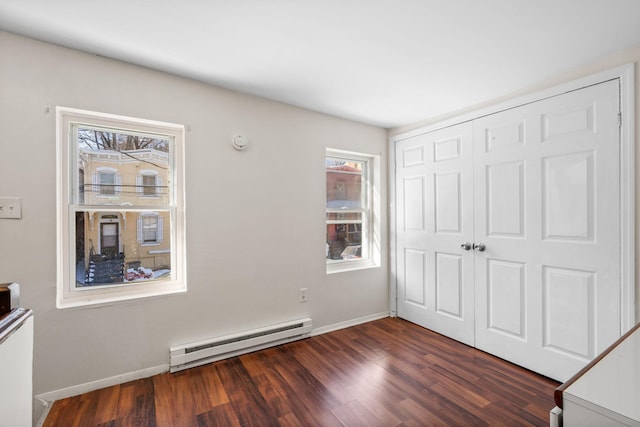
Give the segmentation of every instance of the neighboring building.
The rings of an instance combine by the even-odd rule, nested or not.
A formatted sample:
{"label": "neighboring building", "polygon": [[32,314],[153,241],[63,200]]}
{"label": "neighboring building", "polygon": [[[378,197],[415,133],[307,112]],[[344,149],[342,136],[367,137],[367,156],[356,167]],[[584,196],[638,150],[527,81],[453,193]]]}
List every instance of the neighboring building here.
{"label": "neighboring building", "polygon": [[[154,149],[146,149],[122,151],[79,148],[80,169],[78,178],[80,203],[88,208],[83,212],[78,212],[76,218],[76,235],[77,261],[84,264],[85,284],[111,283],[152,278],[149,271],[170,270],[170,239],[164,239],[164,235],[169,236],[170,218],[168,211],[158,209],[168,205],[168,153]],[[95,267],[96,263],[112,264],[101,273]],[[130,210],[131,206],[145,208],[134,212]],[[113,210],[114,206],[127,207],[122,211]],[[109,210],[100,211],[100,206],[108,206]]]}

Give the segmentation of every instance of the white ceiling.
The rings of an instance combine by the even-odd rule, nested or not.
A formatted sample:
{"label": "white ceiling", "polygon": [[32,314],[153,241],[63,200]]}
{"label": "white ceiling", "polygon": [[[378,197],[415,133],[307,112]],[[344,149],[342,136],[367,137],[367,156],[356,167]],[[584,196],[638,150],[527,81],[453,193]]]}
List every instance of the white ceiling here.
{"label": "white ceiling", "polygon": [[494,99],[594,61],[609,54],[640,44],[640,0],[163,0],[0,0],[0,29],[188,77],[227,88],[338,116],[384,127],[401,126]]}

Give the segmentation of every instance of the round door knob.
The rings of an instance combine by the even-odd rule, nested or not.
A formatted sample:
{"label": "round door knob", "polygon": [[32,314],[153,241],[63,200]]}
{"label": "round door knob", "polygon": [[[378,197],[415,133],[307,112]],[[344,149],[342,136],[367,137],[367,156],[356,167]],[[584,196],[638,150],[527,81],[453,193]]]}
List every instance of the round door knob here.
{"label": "round door knob", "polygon": [[465,242],[461,244],[461,248],[468,251],[468,250],[472,249],[473,245],[469,242]]}
{"label": "round door knob", "polygon": [[473,249],[481,252],[485,250],[486,248],[486,246],[482,243],[475,244],[474,242],[473,247]]}

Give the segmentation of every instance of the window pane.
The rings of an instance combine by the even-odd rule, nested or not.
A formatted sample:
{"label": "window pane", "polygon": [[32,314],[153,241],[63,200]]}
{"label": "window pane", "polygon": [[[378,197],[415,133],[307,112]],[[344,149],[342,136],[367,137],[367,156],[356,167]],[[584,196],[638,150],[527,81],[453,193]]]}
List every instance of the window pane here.
{"label": "window pane", "polygon": [[100,172],[98,176],[99,176],[99,193],[103,195],[111,195],[115,194],[115,174],[107,172]]}
{"label": "window pane", "polygon": [[[158,215],[145,215],[141,217],[139,212],[121,210],[117,212],[76,211],[75,229],[76,249],[75,253],[76,267],[76,285],[80,287],[101,286],[167,278],[171,277],[171,249],[170,240],[159,241],[160,227],[170,223],[170,211],[160,211]],[[138,218],[142,218],[140,222],[141,229],[137,231]],[[143,244],[155,243],[151,246]]]}
{"label": "window pane", "polygon": [[145,227],[143,234],[144,238],[143,238],[145,243],[154,242],[156,242],[156,234],[157,232],[155,226],[151,227]]}
{"label": "window pane", "polygon": [[340,159],[327,157],[325,163],[326,168],[327,204],[327,209],[352,209],[363,208],[365,201],[362,199],[365,194],[362,190],[363,182],[362,178],[366,162],[344,159]]}
{"label": "window pane", "polygon": [[157,235],[158,217],[154,216],[143,216],[143,241],[146,243],[153,242],[157,242]]}
{"label": "window pane", "polygon": [[152,175],[143,175],[142,178],[143,184],[143,194],[146,196],[155,196],[156,194],[156,176]]}
{"label": "window pane", "polygon": [[[88,205],[155,206],[170,205],[172,197],[169,184],[171,180],[169,175],[172,142],[169,138],[102,128],[77,125],[73,127],[76,143],[74,160],[79,171],[74,184],[74,203]],[[141,176],[140,171],[144,169],[147,173]]]}
{"label": "window pane", "polygon": [[362,252],[362,223],[338,223],[336,224],[327,224],[327,258],[332,260],[353,259],[361,258]]}

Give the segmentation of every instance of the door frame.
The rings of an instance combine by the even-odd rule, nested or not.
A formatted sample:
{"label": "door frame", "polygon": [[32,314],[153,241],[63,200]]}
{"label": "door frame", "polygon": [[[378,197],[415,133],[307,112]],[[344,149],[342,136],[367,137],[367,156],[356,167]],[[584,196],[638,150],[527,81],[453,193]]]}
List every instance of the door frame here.
{"label": "door frame", "polygon": [[621,335],[630,329],[640,318],[640,312],[636,312],[635,301],[635,149],[635,114],[634,110],[635,94],[634,80],[635,74],[635,63],[629,63],[624,65],[499,103],[393,136],[389,139],[389,218],[390,222],[389,239],[389,310],[392,317],[397,317],[397,301],[398,285],[397,281],[396,184],[396,164],[395,151],[397,142],[416,136],[545,99],[608,81],[618,79],[620,87],[620,223],[621,263],[620,267],[621,279]]}

